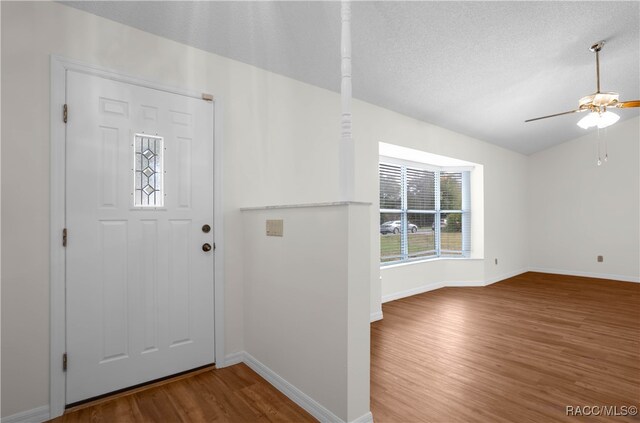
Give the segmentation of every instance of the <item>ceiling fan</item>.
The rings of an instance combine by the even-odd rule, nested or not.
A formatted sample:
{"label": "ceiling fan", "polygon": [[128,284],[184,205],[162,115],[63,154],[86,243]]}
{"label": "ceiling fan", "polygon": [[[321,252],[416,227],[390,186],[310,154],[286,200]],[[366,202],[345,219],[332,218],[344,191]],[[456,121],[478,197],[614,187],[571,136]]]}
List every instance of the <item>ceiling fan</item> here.
{"label": "ceiling fan", "polygon": [[557,116],[590,111],[591,112],[577,123],[581,128],[586,129],[595,126],[602,128],[609,126],[617,122],[620,116],[606,109],[616,108],[627,108],[640,107],[640,100],[628,101],[620,101],[618,92],[600,92],[600,85],[599,53],[605,44],[604,40],[598,42],[590,47],[590,51],[594,52],[596,56],[596,67],[597,89],[595,93],[582,97],[579,101],[579,105],[578,109],[536,118],[526,120],[525,122],[530,122]]}

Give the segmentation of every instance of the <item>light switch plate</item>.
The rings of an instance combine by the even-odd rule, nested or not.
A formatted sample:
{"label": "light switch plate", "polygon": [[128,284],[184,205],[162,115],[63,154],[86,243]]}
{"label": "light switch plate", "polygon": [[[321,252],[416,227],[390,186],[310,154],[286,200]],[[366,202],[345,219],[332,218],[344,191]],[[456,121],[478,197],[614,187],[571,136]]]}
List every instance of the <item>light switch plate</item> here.
{"label": "light switch plate", "polygon": [[276,220],[266,220],[266,235],[269,236],[277,236],[282,237],[283,235],[283,221],[282,219],[278,219]]}

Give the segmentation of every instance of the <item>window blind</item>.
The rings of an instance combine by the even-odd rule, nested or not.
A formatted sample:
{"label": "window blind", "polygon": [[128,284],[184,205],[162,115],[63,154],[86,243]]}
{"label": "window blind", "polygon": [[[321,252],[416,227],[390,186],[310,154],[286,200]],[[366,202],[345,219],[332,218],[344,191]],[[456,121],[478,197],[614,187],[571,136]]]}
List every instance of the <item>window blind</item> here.
{"label": "window blind", "polygon": [[470,253],[470,171],[427,170],[397,164],[379,163],[380,185],[380,230],[381,260],[383,264],[442,256],[455,256],[468,257]]}
{"label": "window blind", "polygon": [[401,206],[402,195],[401,194],[402,187],[401,182],[401,167],[393,165],[380,164],[379,168],[380,182],[380,209],[392,209],[399,210]]}

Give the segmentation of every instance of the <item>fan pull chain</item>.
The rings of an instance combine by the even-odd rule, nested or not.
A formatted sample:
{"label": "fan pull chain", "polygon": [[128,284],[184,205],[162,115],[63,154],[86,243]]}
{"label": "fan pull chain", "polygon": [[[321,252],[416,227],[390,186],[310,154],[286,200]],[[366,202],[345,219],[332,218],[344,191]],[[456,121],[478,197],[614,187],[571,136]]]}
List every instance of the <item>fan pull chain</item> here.
{"label": "fan pull chain", "polygon": [[597,131],[597,139],[598,153],[597,166],[601,166],[602,162],[601,157],[601,148],[600,133],[600,129],[598,126]]}
{"label": "fan pull chain", "polygon": [[604,149],[605,153],[604,162],[607,162],[608,160],[608,141],[607,133],[608,129],[606,128],[605,127],[604,140]]}

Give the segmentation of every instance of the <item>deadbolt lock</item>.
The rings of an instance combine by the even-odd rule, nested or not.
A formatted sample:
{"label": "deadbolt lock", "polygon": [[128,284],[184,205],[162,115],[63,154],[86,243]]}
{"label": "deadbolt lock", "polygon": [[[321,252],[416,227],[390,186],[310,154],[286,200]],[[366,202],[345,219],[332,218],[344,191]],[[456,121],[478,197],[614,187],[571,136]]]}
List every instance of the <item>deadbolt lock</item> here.
{"label": "deadbolt lock", "polygon": [[206,224],[202,226],[202,230],[204,233],[208,233],[212,230],[211,229],[210,225]]}

